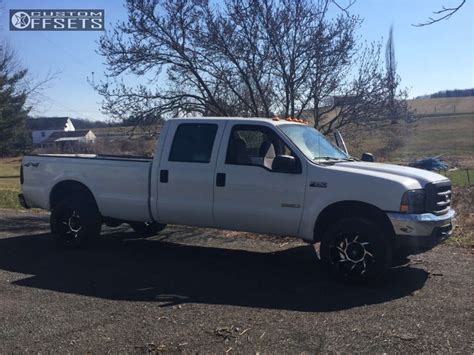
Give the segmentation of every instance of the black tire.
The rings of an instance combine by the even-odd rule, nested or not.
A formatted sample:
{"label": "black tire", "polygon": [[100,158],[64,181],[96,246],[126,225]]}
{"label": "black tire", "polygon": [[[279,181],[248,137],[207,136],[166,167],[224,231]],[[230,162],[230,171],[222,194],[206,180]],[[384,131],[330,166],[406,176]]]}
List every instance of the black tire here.
{"label": "black tire", "polygon": [[402,249],[398,249],[393,252],[392,261],[392,265],[400,265],[405,264],[410,261],[409,260],[408,257],[413,254],[409,249],[401,248]]}
{"label": "black tire", "polygon": [[155,222],[131,222],[130,225],[139,236],[144,238],[151,237],[156,235],[166,227],[166,224],[162,224]]}
{"label": "black tire", "polygon": [[100,235],[102,223],[102,219],[99,210],[93,200],[76,195],[72,195],[66,200],[60,201],[52,210],[50,218],[51,231],[54,240],[59,247],[66,247],[76,249],[86,247]]}
{"label": "black tire", "polygon": [[383,229],[375,223],[367,219],[354,217],[352,218],[344,218],[331,225],[325,232],[322,238],[320,251],[322,263],[329,271],[336,278],[353,282],[364,282],[375,281],[381,278],[391,264],[392,252],[389,236],[384,233]]}

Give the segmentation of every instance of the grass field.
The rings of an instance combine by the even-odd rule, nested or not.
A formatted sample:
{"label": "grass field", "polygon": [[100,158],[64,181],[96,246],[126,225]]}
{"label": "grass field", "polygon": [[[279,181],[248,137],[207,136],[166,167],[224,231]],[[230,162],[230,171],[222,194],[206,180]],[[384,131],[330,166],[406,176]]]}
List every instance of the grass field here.
{"label": "grass field", "polygon": [[431,116],[452,114],[457,115],[455,114],[474,113],[474,97],[454,97],[452,98],[419,99],[409,100],[408,103],[410,108],[415,111],[416,116],[425,116],[423,115]]}
{"label": "grass field", "polygon": [[[351,154],[357,157],[363,152],[372,152],[378,160],[387,161],[408,162],[415,159],[442,155],[442,159],[446,161],[451,167],[468,168],[474,169],[474,113],[470,114],[456,115],[438,117],[427,117],[419,118],[413,123],[408,124],[404,123],[373,130],[345,127],[342,131]],[[388,141],[394,141],[392,149],[387,149]]]}
{"label": "grass field", "polygon": [[21,158],[2,158],[0,161],[0,208],[20,208],[17,196],[20,190],[20,186],[19,175],[20,168]]}
{"label": "grass field", "polygon": [[452,182],[454,186],[465,187],[474,186],[474,169],[461,169],[457,170],[449,171],[445,172],[441,171],[440,173],[443,175],[448,177]]}
{"label": "grass field", "polygon": [[[372,152],[378,161],[392,161],[405,163],[415,159],[440,155],[453,167],[474,168],[474,97],[458,97],[454,98],[420,99],[409,100],[409,106],[415,114],[416,120],[412,123],[401,123],[394,125],[389,124],[383,127],[374,129],[363,128],[351,125],[345,126],[341,129],[350,153],[356,157],[360,157],[363,152]],[[328,113],[329,118],[335,113]]]}
{"label": "grass field", "polygon": [[422,118],[413,124],[407,126],[403,138],[403,145],[393,153],[402,158],[410,158],[424,156],[433,156],[441,154],[457,159],[461,160],[462,165],[471,165],[474,159],[474,114],[468,115],[449,116],[439,117],[428,117]]}
{"label": "grass field", "polygon": [[[474,168],[474,97],[456,97],[452,98],[422,99],[410,100],[409,105],[418,118],[416,122],[405,127],[402,131],[402,145],[392,153],[394,159],[412,159],[417,157],[442,155],[452,166]],[[456,178],[458,173],[454,173]]]}

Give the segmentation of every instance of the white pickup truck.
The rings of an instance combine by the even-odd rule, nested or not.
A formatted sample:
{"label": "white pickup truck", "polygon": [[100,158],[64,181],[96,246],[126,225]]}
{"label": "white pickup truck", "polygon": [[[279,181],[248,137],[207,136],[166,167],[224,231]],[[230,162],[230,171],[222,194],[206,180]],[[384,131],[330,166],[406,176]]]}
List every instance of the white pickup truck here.
{"label": "white pickup truck", "polygon": [[360,280],[377,279],[388,268],[395,253],[413,253],[430,248],[449,236],[453,228],[454,212],[451,208],[451,183],[444,176],[418,169],[356,160],[331,143],[314,128],[296,120],[249,118],[191,118],[166,120],[153,159],[94,155],[26,155],[21,166],[22,193],[19,197],[23,207],[36,207],[51,211],[51,231],[59,245],[84,246],[100,234],[102,223],[113,227],[128,222],[141,236],[155,235],[168,224],[179,224],[298,237],[309,243],[320,242],[320,256],[323,263],[333,274],[347,279]]}

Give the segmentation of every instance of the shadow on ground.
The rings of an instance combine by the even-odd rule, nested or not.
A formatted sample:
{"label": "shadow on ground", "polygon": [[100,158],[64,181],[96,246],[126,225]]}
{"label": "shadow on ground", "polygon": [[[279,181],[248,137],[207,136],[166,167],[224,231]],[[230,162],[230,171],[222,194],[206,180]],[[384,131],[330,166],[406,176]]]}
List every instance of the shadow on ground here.
{"label": "shadow on ground", "polygon": [[391,269],[383,283],[373,287],[351,286],[331,281],[322,270],[311,246],[300,246],[273,253],[264,253],[177,244],[164,241],[133,239],[134,233],[119,232],[104,236],[93,249],[85,251],[61,250],[54,247],[48,234],[21,236],[0,239],[0,269],[31,275],[13,283],[17,285],[114,300],[156,301],[161,307],[183,303],[221,304],[260,308],[326,312],[385,302],[404,297],[423,287],[428,275],[426,271],[408,266]]}

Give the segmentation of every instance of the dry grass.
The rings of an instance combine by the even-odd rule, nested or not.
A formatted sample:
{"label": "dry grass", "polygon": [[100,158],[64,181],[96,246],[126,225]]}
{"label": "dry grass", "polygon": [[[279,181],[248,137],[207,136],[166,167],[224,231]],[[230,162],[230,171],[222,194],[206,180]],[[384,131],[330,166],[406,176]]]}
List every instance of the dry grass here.
{"label": "dry grass", "polygon": [[20,190],[19,171],[20,170],[21,158],[2,158],[0,161],[0,208],[12,208],[17,209],[21,207],[19,204],[17,196]]}
{"label": "dry grass", "polygon": [[408,158],[424,156],[432,156],[440,154],[444,154],[447,158],[459,160],[460,166],[470,167],[474,167],[474,114],[465,115],[438,117],[430,117],[422,118],[409,127],[404,136],[404,145],[395,151],[394,154],[402,158]]}
{"label": "dry grass", "polygon": [[453,204],[457,214],[456,219],[456,229],[452,236],[448,241],[449,243],[469,248],[474,251],[474,188],[455,187],[454,189]]}
{"label": "dry grass", "polygon": [[[417,118],[415,122],[410,124],[402,123],[395,125],[388,125],[382,128],[370,129],[351,126],[346,126],[341,130],[352,155],[358,157],[364,152],[372,152],[379,161],[406,161],[427,156],[434,156],[443,154],[445,159],[453,166],[474,168],[474,97],[460,97],[458,98],[446,98],[409,100],[409,106],[415,113]],[[329,118],[336,114],[336,110],[327,114]]]}
{"label": "dry grass", "polygon": [[156,143],[156,138],[146,136],[139,138],[138,137],[126,139],[119,137],[114,138],[104,137],[98,137],[94,145],[90,147],[90,152],[98,154],[127,155],[134,155],[152,157]]}
{"label": "dry grass", "polygon": [[414,123],[407,124],[403,123],[369,131],[365,129],[353,127],[345,127],[342,131],[351,154],[357,157],[364,151],[373,152],[377,159],[381,161],[409,161],[416,158],[431,156],[443,155],[443,159],[454,166],[474,168],[474,114],[438,117],[426,117],[417,119]]}
{"label": "dry grass", "polygon": [[20,180],[19,182],[20,171],[21,157],[17,157],[15,158],[0,158],[0,189],[5,190],[5,189],[16,190],[20,190]]}
{"label": "dry grass", "polygon": [[134,138],[140,138],[144,136],[154,137],[158,136],[161,129],[160,125],[154,126],[141,126],[135,127],[131,126],[119,127],[92,128],[97,137],[111,137]]}
{"label": "dry grass", "polygon": [[409,101],[409,105],[416,112],[418,119],[415,123],[407,126],[403,133],[403,144],[393,152],[393,157],[399,159],[412,159],[417,157],[432,156],[443,154],[443,158],[455,166],[474,168],[474,97],[457,97],[455,98],[420,99]]}
{"label": "dry grass", "polygon": [[474,113],[474,97],[455,97],[453,98],[446,98],[424,99],[419,99],[409,100],[408,102],[411,109],[414,110],[416,115],[428,115],[432,116],[434,115],[457,114]]}

